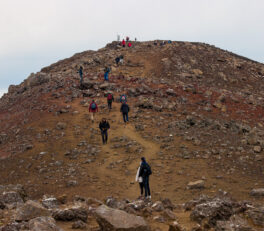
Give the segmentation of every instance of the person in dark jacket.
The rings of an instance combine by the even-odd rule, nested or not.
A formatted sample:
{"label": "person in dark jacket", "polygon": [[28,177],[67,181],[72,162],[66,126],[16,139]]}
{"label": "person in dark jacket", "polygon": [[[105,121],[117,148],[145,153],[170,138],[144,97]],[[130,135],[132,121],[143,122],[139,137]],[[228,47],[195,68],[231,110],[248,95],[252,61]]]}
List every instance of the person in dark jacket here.
{"label": "person in dark jacket", "polygon": [[152,173],[151,169],[148,163],[147,163],[145,158],[143,156],[141,159],[141,164],[139,172],[139,177],[142,177],[143,179],[143,183],[145,191],[145,198],[147,199],[151,199],[150,189],[149,184],[149,177]]}
{"label": "person in dark jacket", "polygon": [[83,68],[84,67],[80,66],[78,72],[80,76],[80,86],[82,86],[83,80]]}
{"label": "person in dark jacket", "polygon": [[102,139],[103,144],[107,144],[108,137],[108,133],[107,132],[109,128],[110,130],[110,126],[108,122],[105,118],[103,118],[99,125],[100,131],[101,131]]}
{"label": "person in dark jacket", "polygon": [[122,103],[120,110],[121,113],[122,111],[124,123],[126,124],[127,121],[128,123],[128,113],[130,109],[128,105],[126,104],[128,103]]}

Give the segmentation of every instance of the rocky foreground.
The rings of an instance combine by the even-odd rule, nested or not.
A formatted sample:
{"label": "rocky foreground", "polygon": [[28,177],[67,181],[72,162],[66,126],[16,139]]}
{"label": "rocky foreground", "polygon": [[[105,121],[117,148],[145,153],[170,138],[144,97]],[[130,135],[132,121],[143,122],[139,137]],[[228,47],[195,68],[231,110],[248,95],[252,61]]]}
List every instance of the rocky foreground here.
{"label": "rocky foreground", "polygon": [[[0,186],[0,211],[1,231],[14,231],[18,230],[39,231],[85,230],[96,231],[149,231],[147,230],[159,231],[206,230],[234,230],[238,231],[253,230],[262,230],[264,227],[264,209],[263,205],[252,204],[248,201],[237,202],[224,192],[218,194],[218,196],[210,197],[202,195],[198,198],[183,204],[174,204],[167,198],[156,201],[145,200],[139,199],[131,201],[127,199],[119,200],[110,196],[103,201],[92,198],[86,198],[78,196],[74,196],[73,201],[68,200],[66,194],[56,198],[56,197],[44,195],[42,199],[38,200],[30,200],[25,191],[21,185],[8,185],[6,186]],[[186,219],[182,219],[183,215],[184,213]],[[262,194],[264,194],[264,189],[262,189]]]}

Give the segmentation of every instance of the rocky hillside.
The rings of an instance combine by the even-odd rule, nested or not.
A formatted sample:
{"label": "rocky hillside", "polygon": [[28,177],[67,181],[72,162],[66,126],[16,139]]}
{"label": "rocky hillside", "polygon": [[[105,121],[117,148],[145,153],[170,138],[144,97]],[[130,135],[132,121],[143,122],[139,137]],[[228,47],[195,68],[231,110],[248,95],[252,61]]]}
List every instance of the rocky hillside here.
{"label": "rocky hillside", "polygon": [[[44,68],[38,73],[32,74],[20,85],[9,87],[9,91],[0,99],[0,168],[0,184],[22,184],[30,199],[40,199],[44,194],[58,196],[65,194],[70,198],[77,194],[84,198],[91,197],[102,200],[111,195],[116,198],[125,198],[131,202],[139,196],[138,184],[134,182],[136,172],[141,156],[145,156],[152,167],[153,173],[150,180],[153,201],[169,198],[175,204],[184,203],[203,194],[213,197],[219,192],[227,192],[239,200],[249,200],[263,206],[263,200],[264,125],[263,121],[264,109],[263,105],[264,95],[263,89],[264,65],[209,45],[200,43],[176,42],[162,46],[156,46],[151,42],[137,42],[130,48],[121,48],[114,42],[99,50],[83,52]],[[119,110],[118,97],[126,92],[131,110],[129,115],[130,121],[125,128]],[[111,128],[109,134],[110,142],[106,145],[102,145],[98,124],[102,117],[108,118]],[[91,122],[88,107],[93,98],[99,105],[95,123]],[[113,92],[116,100],[110,113],[107,109],[105,94],[109,91]],[[110,80],[108,84],[103,81],[103,71],[105,66],[111,66]],[[81,89],[79,85],[79,76],[77,72],[79,65],[84,66],[84,83]],[[124,65],[115,66],[115,57],[124,55]]]}

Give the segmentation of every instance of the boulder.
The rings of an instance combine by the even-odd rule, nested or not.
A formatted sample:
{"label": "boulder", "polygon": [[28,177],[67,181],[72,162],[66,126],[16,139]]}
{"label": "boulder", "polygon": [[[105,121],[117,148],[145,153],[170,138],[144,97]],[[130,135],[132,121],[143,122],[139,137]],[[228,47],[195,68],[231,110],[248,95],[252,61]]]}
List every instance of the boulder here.
{"label": "boulder", "polygon": [[85,222],[87,221],[88,214],[86,209],[82,207],[78,206],[79,207],[74,207],[61,210],[61,209],[56,210],[52,213],[52,217],[56,220],[67,221],[77,220],[81,220]]}
{"label": "boulder", "polygon": [[264,188],[259,188],[255,189],[252,189],[252,191],[250,193],[251,196],[258,197],[264,197]]}
{"label": "boulder", "polygon": [[141,217],[126,213],[126,212],[117,209],[113,209],[108,207],[104,205],[102,205],[96,209],[95,212],[96,219],[99,225],[102,230],[115,231],[147,231],[151,229],[149,227],[145,220]]}
{"label": "boulder", "polygon": [[29,230],[32,231],[38,231],[42,230],[49,231],[63,231],[62,229],[57,226],[56,225],[55,221],[52,217],[48,217],[44,216],[42,217],[38,217],[30,220],[29,223]]}
{"label": "boulder", "polygon": [[239,205],[228,198],[223,198],[215,197],[217,198],[209,199],[196,205],[190,215],[190,218],[195,221],[201,223],[204,219],[208,220],[208,225],[212,227],[214,227],[215,226],[217,221],[220,220],[229,220],[229,218],[234,214],[233,209],[238,207]]}
{"label": "boulder", "polygon": [[217,231],[224,231],[222,230],[229,231],[251,231],[255,230],[253,229],[249,226],[248,222],[239,216],[237,215],[233,215],[230,219],[229,221],[217,221],[217,223],[215,229]]}
{"label": "boulder", "polygon": [[67,125],[67,124],[63,122],[59,122],[56,124],[56,128],[59,130],[61,130],[66,129]]}
{"label": "boulder", "polygon": [[82,88],[85,89],[89,89],[93,88],[96,84],[96,83],[89,80],[84,80],[82,84]]}
{"label": "boulder", "polygon": [[264,227],[264,207],[258,207],[260,208],[256,208],[250,209],[251,210],[247,211],[247,215],[252,221],[254,225],[257,225],[262,227],[263,229]]}
{"label": "boulder", "polygon": [[37,217],[44,216],[49,216],[50,214],[50,212],[40,204],[34,201],[30,200],[28,201],[20,207],[17,208],[15,215],[15,220],[18,221],[27,221]]}
{"label": "boulder", "polygon": [[187,188],[190,189],[204,189],[205,188],[205,184],[204,180],[197,180],[199,181],[190,182],[188,183]]}
{"label": "boulder", "polygon": [[253,150],[254,150],[255,153],[260,153],[262,150],[261,146],[254,146]]}
{"label": "boulder", "polygon": [[156,211],[159,212],[164,210],[164,206],[162,202],[160,201],[158,201],[154,203],[151,208]]}
{"label": "boulder", "polygon": [[169,225],[169,230],[167,231],[184,231],[185,229],[181,227],[177,221],[174,221],[173,223]]}
{"label": "boulder", "polygon": [[42,201],[42,204],[45,208],[50,209],[57,208],[59,204],[59,202],[56,198],[52,197],[44,197]]}

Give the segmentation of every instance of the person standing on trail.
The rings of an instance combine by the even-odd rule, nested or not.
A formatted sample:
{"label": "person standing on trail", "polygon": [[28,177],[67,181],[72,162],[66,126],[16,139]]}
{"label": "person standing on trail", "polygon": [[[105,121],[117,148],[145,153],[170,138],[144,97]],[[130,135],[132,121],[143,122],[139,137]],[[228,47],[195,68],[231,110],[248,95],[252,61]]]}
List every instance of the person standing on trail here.
{"label": "person standing on trail", "polygon": [[83,68],[84,67],[80,66],[78,72],[80,76],[80,86],[82,86],[83,82]]}
{"label": "person standing on trail", "polygon": [[121,44],[124,48],[126,45],[126,43],[124,39],[123,39]]}
{"label": "person standing on trail", "polygon": [[126,37],[126,42],[130,41],[129,40],[129,37],[127,35]]}
{"label": "person standing on trail", "polygon": [[105,73],[104,74],[104,79],[105,81],[109,81],[109,72],[111,71],[110,67],[105,67],[105,71],[104,69]]}
{"label": "person standing on trail", "polygon": [[109,128],[110,130],[110,126],[108,122],[104,117],[101,122],[99,124],[100,132],[101,130],[102,140],[103,144],[107,144],[108,137],[108,133],[107,132]]}
{"label": "person standing on trail", "polygon": [[91,114],[91,119],[93,123],[94,121],[95,113],[98,112],[98,107],[94,100],[93,99],[89,107],[89,111]]}
{"label": "person standing on trail", "polygon": [[140,169],[142,161],[141,163],[140,161],[140,166],[138,168],[135,180],[137,182],[139,182],[140,190],[140,194],[141,196],[139,197],[143,197],[144,186],[143,182],[143,178],[139,176]]}
{"label": "person standing on trail", "polygon": [[140,167],[139,173],[139,177],[142,177],[143,181],[143,183],[145,191],[145,198],[147,199],[151,199],[150,189],[149,184],[149,177],[152,173],[150,165],[147,163],[145,157],[142,157],[141,160],[142,161]]}
{"label": "person standing on trail", "polygon": [[131,42],[128,42],[128,47],[131,48],[132,44]]}
{"label": "person standing on trail", "polygon": [[118,66],[120,61],[120,57],[119,56],[115,58],[116,65]]}
{"label": "person standing on trail", "polygon": [[126,104],[128,103],[122,103],[120,110],[120,113],[121,111],[123,115],[123,119],[125,124],[125,126],[128,121],[128,113],[130,109],[128,105]]}
{"label": "person standing on trail", "polygon": [[110,112],[110,111],[112,108],[112,102],[114,101],[114,97],[112,93],[108,93],[107,96],[107,100],[109,112]]}

